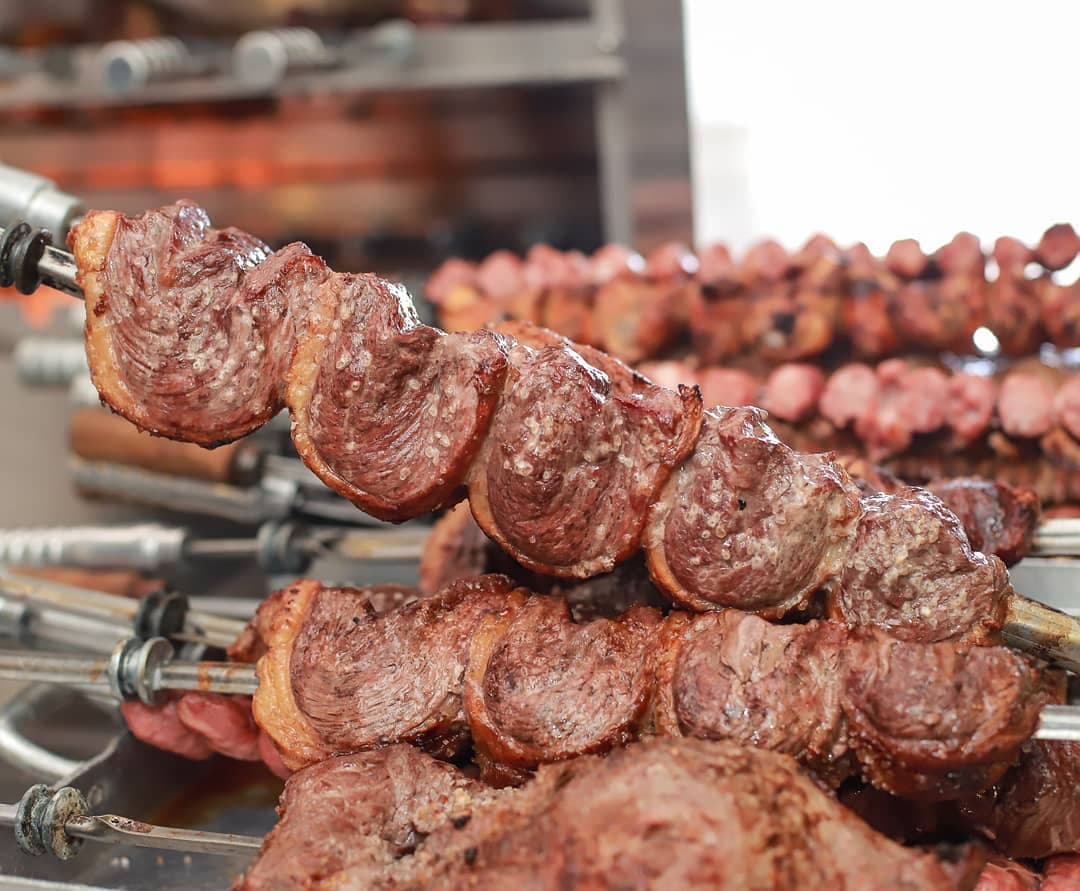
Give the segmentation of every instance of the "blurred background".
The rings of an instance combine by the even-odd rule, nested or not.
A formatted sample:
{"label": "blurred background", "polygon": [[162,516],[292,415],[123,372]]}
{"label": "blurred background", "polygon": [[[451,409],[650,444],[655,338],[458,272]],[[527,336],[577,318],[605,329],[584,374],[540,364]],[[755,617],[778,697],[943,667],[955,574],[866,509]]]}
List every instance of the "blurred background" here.
{"label": "blurred background", "polygon": [[[524,251],[536,241],[589,251],[611,238],[647,246],[693,236],[682,14],[678,4],[649,0],[45,0],[0,6],[0,162],[47,178],[85,205],[136,212],[187,196],[206,207],[215,221],[251,230],[273,246],[302,239],[338,269],[376,270],[404,281],[421,295],[425,277],[447,257],[481,258],[500,247]],[[24,431],[0,444],[2,466],[55,468],[25,475],[0,509],[0,526],[125,518],[127,509],[71,500],[69,479],[54,470],[66,457],[67,385],[29,388],[12,367],[14,350],[31,335],[77,338],[81,304],[46,288],[22,298],[9,288],[0,304],[0,396]]]}

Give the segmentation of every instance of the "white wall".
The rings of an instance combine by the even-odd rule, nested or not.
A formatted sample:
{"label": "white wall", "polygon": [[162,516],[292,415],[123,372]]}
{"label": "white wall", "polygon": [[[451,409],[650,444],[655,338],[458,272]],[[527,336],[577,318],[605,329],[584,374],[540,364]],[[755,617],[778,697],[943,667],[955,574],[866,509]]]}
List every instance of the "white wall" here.
{"label": "white wall", "polygon": [[1034,240],[1049,223],[1080,218],[1080,4],[1069,2],[971,2],[964,0],[908,0],[900,3],[848,0],[684,0],[695,173],[696,228],[698,243],[719,238],[739,245],[768,234],[793,247],[820,230],[845,243],[858,239],[881,251],[895,238],[913,236],[931,249],[966,228],[989,240],[1003,233]]}

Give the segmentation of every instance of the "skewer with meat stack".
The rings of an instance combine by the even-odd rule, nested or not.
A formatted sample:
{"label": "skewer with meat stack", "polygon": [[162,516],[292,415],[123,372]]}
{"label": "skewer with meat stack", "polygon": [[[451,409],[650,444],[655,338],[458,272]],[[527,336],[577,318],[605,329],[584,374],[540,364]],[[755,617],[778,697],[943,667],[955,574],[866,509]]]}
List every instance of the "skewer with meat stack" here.
{"label": "skewer with meat stack", "polygon": [[[101,211],[89,213],[69,235],[87,308],[87,346],[92,378],[105,401],[135,424],[153,433],[208,445],[243,436],[288,405],[299,456],[330,486],[376,517],[397,522],[467,498],[479,525],[521,565],[548,575],[583,578],[608,571],[643,548],[656,585],[678,605],[695,609],[742,608],[775,620],[807,606],[822,593],[833,619],[878,626],[906,640],[993,642],[1019,606],[1027,616],[1033,607],[1013,593],[1000,560],[972,551],[957,519],[932,495],[918,491],[861,498],[857,486],[828,455],[799,455],[778,440],[755,408],[703,410],[699,391],[656,388],[607,358],[599,368],[566,343],[534,348],[487,330],[450,334],[419,324],[405,290],[370,275],[339,275],[296,243],[274,253],[243,232],[213,229],[203,210],[182,202],[135,217]],[[1030,638],[1041,634],[1025,620],[1017,632]],[[1057,635],[1056,658],[1070,662]]]}
{"label": "skewer with meat stack", "polygon": [[[693,614],[633,606],[615,618],[574,622],[564,597],[531,594],[504,576],[482,576],[454,582],[436,594],[376,614],[364,589],[334,588],[303,580],[269,598],[231,653],[240,660],[257,659],[258,684],[252,707],[255,720],[288,769],[298,769],[340,752],[360,751],[396,742],[411,742],[441,757],[455,757],[469,747],[489,780],[518,782],[539,765],[617,747],[650,735],[730,740],[792,754],[832,785],[855,773],[896,795],[929,800],[968,798],[1000,780],[1036,729],[1042,706],[1064,701],[1064,676],[1036,666],[1007,648],[954,643],[916,644],[830,622],[778,626],[740,611]],[[161,709],[130,703],[123,708],[134,731],[163,746]],[[240,741],[232,724],[217,730],[237,751],[257,751],[258,735],[250,725]],[[186,695],[175,706],[185,725]],[[186,735],[175,748],[186,750]]]}

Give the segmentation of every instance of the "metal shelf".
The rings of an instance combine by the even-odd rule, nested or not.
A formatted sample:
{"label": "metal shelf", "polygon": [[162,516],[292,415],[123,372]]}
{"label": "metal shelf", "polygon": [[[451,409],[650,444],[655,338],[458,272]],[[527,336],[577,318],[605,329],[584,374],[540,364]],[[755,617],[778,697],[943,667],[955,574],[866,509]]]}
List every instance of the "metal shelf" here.
{"label": "metal shelf", "polygon": [[[106,46],[74,46],[66,56],[55,51],[20,54],[5,68],[12,76],[0,82],[0,111],[28,108],[99,108],[217,102],[291,96],[539,85],[587,85],[592,88],[599,180],[605,239],[635,243],[635,209],[645,182],[660,185],[689,177],[689,147],[685,137],[681,146],[658,145],[655,133],[673,129],[686,133],[681,13],[653,0],[582,0],[585,16],[552,21],[455,25],[427,28],[396,20],[355,32],[314,35],[315,55],[261,83],[246,81],[233,71],[238,44],[268,32],[252,32],[236,41],[194,41],[178,46],[193,57],[170,69],[168,45],[180,42],[168,37],[153,42],[167,57],[156,77],[127,89],[107,89],[102,52]],[[657,63],[657,52],[670,53],[670,61]],[[318,59],[321,40],[330,58]]]}
{"label": "metal shelf", "polygon": [[228,45],[207,45],[202,50],[212,71],[202,75],[149,83],[125,91],[108,90],[100,78],[93,76],[94,60],[103,48],[90,46],[73,47],[74,69],[82,74],[71,79],[54,77],[40,71],[24,74],[0,86],[0,108],[93,106],[106,107],[241,100],[276,96],[428,89],[480,88],[508,85],[595,83],[619,79],[625,73],[617,38],[594,18],[563,21],[508,24],[465,24],[436,29],[412,28],[408,52],[400,58],[388,58],[373,44],[366,50],[363,35],[353,41],[340,67],[286,73],[279,81],[269,84],[247,83],[228,70]]}

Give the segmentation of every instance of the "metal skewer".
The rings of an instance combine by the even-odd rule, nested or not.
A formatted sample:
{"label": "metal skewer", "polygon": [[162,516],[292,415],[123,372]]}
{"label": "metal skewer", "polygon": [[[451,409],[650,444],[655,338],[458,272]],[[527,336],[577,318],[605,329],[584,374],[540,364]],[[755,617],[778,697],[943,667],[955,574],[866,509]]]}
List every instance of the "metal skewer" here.
{"label": "metal skewer", "polygon": [[164,636],[188,642],[200,643],[224,649],[231,645],[243,630],[244,623],[236,619],[222,617],[209,612],[189,609],[185,597],[172,593],[163,593],[138,600],[88,589],[74,587],[21,576],[0,565],[0,596],[36,608],[43,606],[54,607],[54,612],[44,612],[36,617],[35,626],[39,631],[47,627],[48,618],[58,619],[63,615],[87,618],[97,627],[112,626],[116,631],[113,641],[134,635],[143,638]]}
{"label": "metal skewer", "polygon": [[1080,556],[1080,518],[1051,518],[1040,524],[1033,538],[1031,556]]}
{"label": "metal skewer", "polygon": [[1047,705],[1042,708],[1038,728],[1033,736],[1037,739],[1080,742],[1080,706],[1058,705]]}
{"label": "metal skewer", "polygon": [[162,637],[144,641],[133,639],[120,642],[109,657],[76,657],[18,651],[0,651],[0,679],[28,682],[42,682],[111,694],[121,700],[140,700],[147,704],[157,704],[166,691],[193,691],[237,695],[253,695],[258,685],[254,666],[250,664],[206,661],[194,662],[175,660],[173,647]]}
{"label": "metal skewer", "polygon": [[[77,268],[73,256],[48,246],[48,233],[32,230],[24,222],[0,230],[0,284],[13,282],[20,292],[30,294],[43,283],[83,298],[76,279]],[[1080,620],[1012,592],[1009,599],[1008,615],[1002,634],[1007,643],[1076,673],[1080,673]]]}
{"label": "metal skewer", "polygon": [[74,566],[90,569],[133,569],[150,573],[163,572],[178,565],[203,560],[253,559],[269,574],[305,574],[314,560],[332,555],[369,562],[419,561],[429,529],[382,529],[311,526],[290,521],[266,521],[252,538],[199,538],[187,527],[153,523],[0,529],[0,562],[21,566]]}
{"label": "metal skewer", "polygon": [[80,791],[70,786],[52,792],[44,783],[29,788],[18,804],[0,804],[0,825],[13,827],[19,848],[24,852],[35,856],[50,852],[60,860],[72,859],[86,840],[149,848],[221,855],[250,855],[262,845],[262,839],[258,837],[159,826],[111,814],[91,815],[86,799]]}

